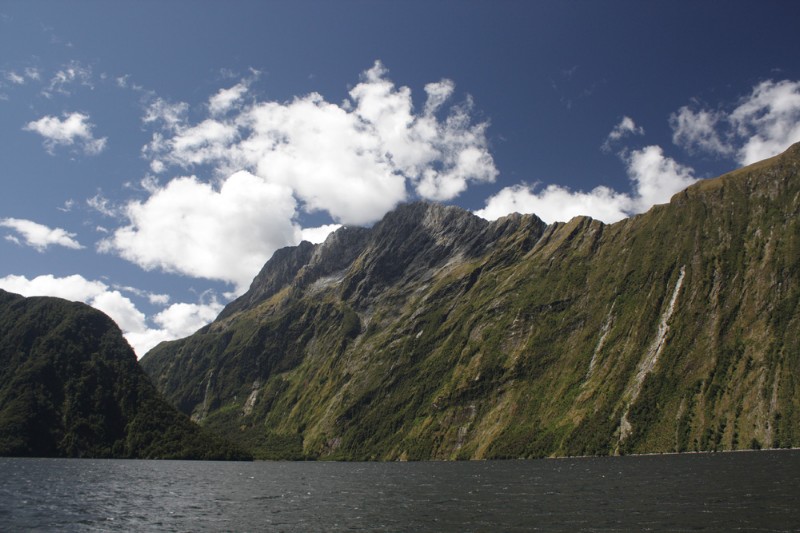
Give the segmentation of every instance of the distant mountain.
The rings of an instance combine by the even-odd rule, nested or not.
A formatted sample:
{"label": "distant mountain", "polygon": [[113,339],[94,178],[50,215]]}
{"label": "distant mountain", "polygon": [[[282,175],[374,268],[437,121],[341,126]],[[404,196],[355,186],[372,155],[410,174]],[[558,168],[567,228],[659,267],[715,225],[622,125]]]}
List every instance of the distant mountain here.
{"label": "distant mountain", "polygon": [[693,186],[646,213],[609,225],[584,217],[548,226],[535,216],[512,215],[490,223],[460,209],[427,203],[403,204],[371,229],[341,228],[320,245],[305,244],[277,251],[242,297],[230,304],[216,321],[186,339],[161,344],[143,358],[142,365],[170,401],[205,426],[230,436],[260,457],[363,459],[459,459],[712,450],[798,446],[800,437],[800,144],[782,155]]}
{"label": "distant mountain", "polygon": [[162,399],[138,364],[135,355],[112,320],[102,313],[84,304],[49,297],[27,298],[0,290],[0,456],[159,458],[225,459],[249,457],[221,439],[200,428]]}

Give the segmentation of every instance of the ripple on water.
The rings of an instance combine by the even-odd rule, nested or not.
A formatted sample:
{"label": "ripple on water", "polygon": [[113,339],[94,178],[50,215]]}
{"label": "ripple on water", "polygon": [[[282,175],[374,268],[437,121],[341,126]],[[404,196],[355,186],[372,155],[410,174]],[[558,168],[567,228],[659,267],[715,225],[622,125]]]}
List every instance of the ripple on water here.
{"label": "ripple on water", "polygon": [[676,530],[787,531],[800,525],[800,509],[795,502],[800,486],[800,450],[771,452],[493,462],[423,463],[268,463],[23,459],[0,459],[0,530],[120,531],[141,530],[180,531],[256,530],[297,531],[575,531]]}

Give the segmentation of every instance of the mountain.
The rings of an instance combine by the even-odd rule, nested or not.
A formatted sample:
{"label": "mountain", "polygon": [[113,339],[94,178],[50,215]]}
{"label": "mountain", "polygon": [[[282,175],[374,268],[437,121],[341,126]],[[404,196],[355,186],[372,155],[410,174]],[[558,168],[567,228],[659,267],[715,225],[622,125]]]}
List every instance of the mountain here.
{"label": "mountain", "polygon": [[112,320],[102,313],[84,304],[48,297],[27,298],[0,290],[0,456],[158,458],[228,459],[249,457],[220,438],[201,429],[163,399],[138,364],[135,355]]}
{"label": "mountain", "polygon": [[320,245],[303,244],[277,251],[242,297],[228,305],[216,321],[186,339],[160,344],[143,358],[142,365],[170,401],[206,427],[232,437],[259,457],[357,459],[464,459],[711,450],[798,446],[800,435],[800,144],[782,155],[693,186],[646,213],[609,225],[584,217],[549,225],[531,215],[512,215],[490,223],[458,208],[426,203],[403,204],[372,228],[341,228]]}

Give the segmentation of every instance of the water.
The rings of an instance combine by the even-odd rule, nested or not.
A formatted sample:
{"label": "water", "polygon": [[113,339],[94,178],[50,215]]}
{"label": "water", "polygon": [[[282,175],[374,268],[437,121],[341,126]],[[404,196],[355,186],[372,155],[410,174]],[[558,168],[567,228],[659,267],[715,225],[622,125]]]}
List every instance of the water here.
{"label": "water", "polygon": [[285,531],[289,532],[382,531],[490,532],[507,531],[800,531],[800,451],[766,451],[762,452],[521,461],[392,463],[266,462],[244,463],[155,461],[33,459],[0,459],[0,530],[117,531]]}

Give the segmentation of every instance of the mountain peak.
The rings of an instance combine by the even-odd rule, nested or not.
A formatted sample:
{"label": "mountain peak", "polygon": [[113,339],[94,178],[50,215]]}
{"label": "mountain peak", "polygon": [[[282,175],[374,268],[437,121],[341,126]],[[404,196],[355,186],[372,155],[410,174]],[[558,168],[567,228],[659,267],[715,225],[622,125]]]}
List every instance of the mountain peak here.
{"label": "mountain peak", "polygon": [[478,254],[496,238],[498,229],[508,229],[509,225],[494,225],[461,208],[427,201],[417,201],[399,205],[371,228],[345,226],[331,233],[323,243],[315,245],[305,241],[297,245],[277,250],[255,278],[248,291],[225,308],[218,319],[224,319],[244,310],[249,309],[268,299],[284,288],[290,286],[301,289],[320,279],[339,273],[338,281],[343,281],[346,271],[361,254],[367,259],[359,267],[364,272],[352,271],[345,285],[348,291],[356,290],[356,285],[381,285],[400,272],[410,275],[456,255],[468,256]]}

